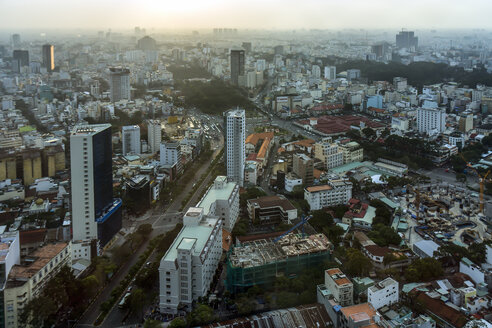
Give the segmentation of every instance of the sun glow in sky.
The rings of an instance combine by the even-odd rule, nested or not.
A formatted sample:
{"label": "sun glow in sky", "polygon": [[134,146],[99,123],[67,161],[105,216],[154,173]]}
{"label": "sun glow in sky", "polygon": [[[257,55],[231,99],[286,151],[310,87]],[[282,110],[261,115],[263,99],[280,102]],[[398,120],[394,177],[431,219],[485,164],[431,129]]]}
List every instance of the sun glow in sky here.
{"label": "sun glow in sky", "polygon": [[160,29],[194,29],[218,27],[295,29],[300,28],[320,28],[324,29],[357,28],[492,28],[492,21],[489,16],[492,11],[492,1],[486,0],[314,0],[175,0],[0,0],[0,29],[55,28],[84,28],[99,29],[103,28],[128,29],[137,26]]}

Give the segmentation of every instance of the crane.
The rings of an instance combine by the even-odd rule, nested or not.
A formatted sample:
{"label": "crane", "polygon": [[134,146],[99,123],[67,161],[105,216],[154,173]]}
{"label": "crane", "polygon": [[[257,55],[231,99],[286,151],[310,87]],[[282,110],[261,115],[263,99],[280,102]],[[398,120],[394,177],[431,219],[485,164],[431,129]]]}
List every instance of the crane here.
{"label": "crane", "polygon": [[466,164],[466,166],[474,171],[477,175],[479,179],[480,191],[480,213],[484,213],[484,188],[486,180],[491,171],[489,169],[483,176],[468,162],[466,160],[462,154],[460,152],[460,156]]}
{"label": "crane", "polygon": [[[277,242],[285,236],[287,235],[296,229],[300,226],[303,226],[308,220],[312,218],[312,215],[307,216],[303,215],[302,214],[301,221],[295,225],[291,228],[281,235],[275,238],[273,241],[275,243]],[[303,228],[303,236],[304,234],[304,226]]]}
{"label": "crane", "polygon": [[439,207],[439,209],[444,208],[448,213],[449,209],[448,208],[437,202],[424,194],[423,194],[418,190],[414,188],[410,185],[407,185],[406,188],[411,190],[412,191],[416,194],[415,201],[417,216],[417,221],[420,220],[420,203],[422,198],[423,198],[429,202]]}

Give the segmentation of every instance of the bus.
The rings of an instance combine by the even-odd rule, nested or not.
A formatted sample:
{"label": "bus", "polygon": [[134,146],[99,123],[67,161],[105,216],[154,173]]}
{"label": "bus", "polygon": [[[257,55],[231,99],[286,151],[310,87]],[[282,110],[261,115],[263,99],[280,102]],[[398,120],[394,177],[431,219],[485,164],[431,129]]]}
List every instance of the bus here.
{"label": "bus", "polygon": [[119,304],[118,303],[118,307],[121,309],[124,308],[125,304],[127,300],[131,294],[130,292],[127,292],[122,298]]}

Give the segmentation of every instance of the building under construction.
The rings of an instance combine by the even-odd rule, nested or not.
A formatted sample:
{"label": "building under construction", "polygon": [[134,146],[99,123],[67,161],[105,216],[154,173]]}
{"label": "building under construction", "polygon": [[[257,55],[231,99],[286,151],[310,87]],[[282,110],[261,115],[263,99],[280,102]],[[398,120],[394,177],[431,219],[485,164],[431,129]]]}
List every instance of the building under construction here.
{"label": "building under construction", "polygon": [[244,243],[238,246],[233,247],[229,252],[227,258],[227,270],[226,287],[233,294],[242,292],[249,287],[256,285],[260,285],[273,284],[277,276],[294,277],[311,267],[322,264],[326,260],[330,260],[333,249],[333,245],[324,234],[317,234],[304,237],[300,234],[294,234],[292,233],[285,236],[276,242],[272,239],[261,239]]}

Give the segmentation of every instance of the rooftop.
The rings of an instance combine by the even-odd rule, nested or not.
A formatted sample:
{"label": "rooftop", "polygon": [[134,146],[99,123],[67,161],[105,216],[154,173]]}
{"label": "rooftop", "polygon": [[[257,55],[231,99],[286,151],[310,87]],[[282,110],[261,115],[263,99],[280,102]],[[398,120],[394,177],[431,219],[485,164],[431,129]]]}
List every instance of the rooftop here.
{"label": "rooftop", "polygon": [[79,125],[75,126],[71,133],[72,135],[81,136],[91,136],[102,131],[106,129],[111,128],[111,124],[93,124],[91,125]]}
{"label": "rooftop", "polygon": [[209,215],[211,205],[217,200],[228,200],[233,192],[237,185],[235,182],[227,182],[223,181],[222,188],[216,187],[216,184],[213,184],[197,205],[197,207],[200,207],[204,209],[204,215]]}
{"label": "rooftop", "polygon": [[283,260],[293,256],[298,256],[312,253],[325,252],[331,250],[331,244],[325,235],[321,234],[311,235],[305,238],[296,234],[290,233],[277,242],[270,240],[262,239],[244,243],[240,246],[234,248],[229,257],[232,266],[246,268],[260,266],[265,264]]}
{"label": "rooftop", "polygon": [[265,197],[261,197],[254,199],[250,199],[247,201],[248,203],[261,208],[268,208],[277,206],[281,207],[284,211],[296,209],[289,200],[282,196],[263,196]]}
{"label": "rooftop", "polygon": [[[164,256],[160,261],[174,261],[177,257],[177,249],[183,247],[190,247],[186,249],[192,249],[191,240],[194,240],[194,256],[200,255],[205,248],[209,239],[213,241],[212,233],[217,226],[221,221],[217,218],[204,218],[197,225],[189,226],[185,224]],[[189,210],[187,215],[190,215]]]}
{"label": "rooftop", "polygon": [[19,280],[28,279],[32,277],[36,274],[43,268],[56,256],[66,248],[68,244],[65,242],[57,242],[59,243],[49,244],[38,249],[28,257],[36,259],[29,265],[14,265],[11,270],[9,275],[9,279],[15,280]]}

